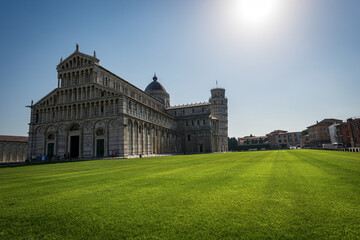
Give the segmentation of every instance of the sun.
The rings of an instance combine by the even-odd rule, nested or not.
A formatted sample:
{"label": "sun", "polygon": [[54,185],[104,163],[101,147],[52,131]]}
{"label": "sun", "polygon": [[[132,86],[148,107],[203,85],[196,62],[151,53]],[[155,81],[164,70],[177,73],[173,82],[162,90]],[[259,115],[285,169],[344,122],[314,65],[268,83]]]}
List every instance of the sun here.
{"label": "sun", "polygon": [[251,28],[253,29],[260,28],[267,25],[276,20],[278,14],[281,7],[282,0],[234,0],[233,13],[235,16],[236,21],[242,25],[247,28]]}

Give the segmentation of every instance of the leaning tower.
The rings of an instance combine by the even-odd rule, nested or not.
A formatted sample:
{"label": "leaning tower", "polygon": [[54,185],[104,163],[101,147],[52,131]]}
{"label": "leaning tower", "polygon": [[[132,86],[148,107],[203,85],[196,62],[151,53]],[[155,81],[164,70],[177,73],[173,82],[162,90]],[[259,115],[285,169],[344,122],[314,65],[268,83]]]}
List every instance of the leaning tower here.
{"label": "leaning tower", "polygon": [[212,115],[218,119],[219,119],[219,133],[218,138],[219,142],[219,151],[228,151],[228,114],[227,110],[228,108],[228,100],[225,96],[225,89],[221,88],[213,88],[215,89],[211,89],[211,97],[209,100],[211,104],[211,111]]}

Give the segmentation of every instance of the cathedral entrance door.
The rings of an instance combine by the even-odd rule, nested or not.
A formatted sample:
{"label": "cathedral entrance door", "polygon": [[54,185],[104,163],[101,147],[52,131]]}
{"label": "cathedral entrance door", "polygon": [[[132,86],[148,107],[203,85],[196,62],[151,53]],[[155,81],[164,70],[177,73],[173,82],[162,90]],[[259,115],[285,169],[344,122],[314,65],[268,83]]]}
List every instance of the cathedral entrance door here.
{"label": "cathedral entrance door", "polygon": [[203,152],[203,145],[201,143],[199,146],[199,152]]}
{"label": "cathedral entrance door", "polygon": [[96,155],[97,157],[101,157],[104,156],[104,139],[97,139],[96,142]]}
{"label": "cathedral entrance door", "polygon": [[48,143],[48,145],[47,156],[51,159],[54,153],[54,143]]}
{"label": "cathedral entrance door", "polygon": [[79,156],[79,136],[71,136],[70,139],[70,157],[75,158]]}

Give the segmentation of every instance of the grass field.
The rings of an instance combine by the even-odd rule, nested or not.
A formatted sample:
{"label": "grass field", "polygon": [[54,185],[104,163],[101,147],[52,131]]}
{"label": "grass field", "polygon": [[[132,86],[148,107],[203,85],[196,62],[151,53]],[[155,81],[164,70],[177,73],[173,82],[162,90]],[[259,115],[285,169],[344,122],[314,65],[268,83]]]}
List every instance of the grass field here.
{"label": "grass field", "polygon": [[290,238],[303,239],[360,239],[360,153],[307,150],[289,150],[177,156],[153,158],[105,160],[0,168],[0,239],[192,239],[286,239]]}

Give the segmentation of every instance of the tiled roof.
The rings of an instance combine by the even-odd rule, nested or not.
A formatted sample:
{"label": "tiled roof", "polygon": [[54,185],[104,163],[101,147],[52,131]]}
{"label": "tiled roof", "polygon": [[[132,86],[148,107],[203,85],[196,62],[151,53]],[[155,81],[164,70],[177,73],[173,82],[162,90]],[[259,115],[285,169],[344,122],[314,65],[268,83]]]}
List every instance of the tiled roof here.
{"label": "tiled roof", "polygon": [[336,119],[325,119],[315,124],[308,127],[308,128],[318,126],[329,126],[337,122],[342,122],[342,120]]}
{"label": "tiled roof", "polygon": [[12,136],[4,135],[0,135],[0,142],[28,142],[28,137],[22,136]]}

